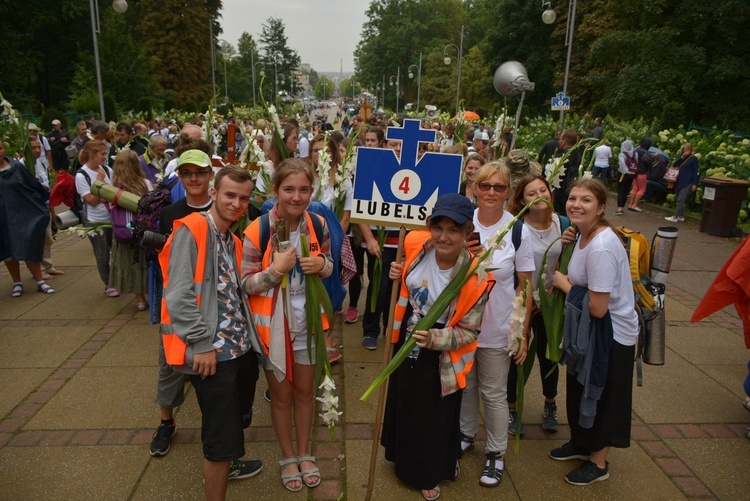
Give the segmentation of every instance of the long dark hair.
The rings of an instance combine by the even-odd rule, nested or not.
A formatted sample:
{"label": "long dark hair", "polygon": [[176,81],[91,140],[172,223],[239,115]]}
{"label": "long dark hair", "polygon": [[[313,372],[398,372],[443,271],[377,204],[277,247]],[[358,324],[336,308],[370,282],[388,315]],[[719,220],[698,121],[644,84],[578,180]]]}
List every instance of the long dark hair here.
{"label": "long dark hair", "polygon": [[[552,199],[552,192],[549,183],[545,177],[541,175],[528,174],[521,179],[516,187],[508,204],[508,211],[514,215],[517,215],[526,204],[524,197],[525,188],[534,181],[541,180],[545,185],[550,195],[550,199]],[[548,205],[544,221],[544,227],[548,228],[552,220],[552,210]]]}

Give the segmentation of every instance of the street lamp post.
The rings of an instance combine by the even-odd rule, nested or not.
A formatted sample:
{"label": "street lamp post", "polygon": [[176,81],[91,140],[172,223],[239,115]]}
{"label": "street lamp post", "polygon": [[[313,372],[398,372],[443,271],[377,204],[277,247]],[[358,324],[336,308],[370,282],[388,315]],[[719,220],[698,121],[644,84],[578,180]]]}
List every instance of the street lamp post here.
{"label": "street lamp post", "polygon": [[[95,68],[99,98],[100,112],[101,120],[106,122],[103,94],[103,86],[102,82],[100,62],[98,46],[98,39],[97,35],[100,31],[99,21],[98,2],[94,0],[90,0],[91,23],[92,29],[92,35],[94,48]],[[126,12],[128,8],[128,4],[126,0],[113,0],[112,5],[113,9],[118,13],[122,14]]]}
{"label": "street lamp post", "polygon": [[[376,93],[375,91],[376,104],[375,106],[376,110],[378,106],[378,101],[380,100],[378,96],[378,92],[381,90],[382,86],[382,85],[379,81],[376,85],[375,89]],[[380,103],[381,105],[383,104],[381,103]]]}
{"label": "street lamp post", "polygon": [[[285,75],[281,73],[277,74],[277,85],[279,80],[280,80],[280,84],[282,87],[282,92],[283,90],[283,86],[285,85],[286,77],[287,79],[286,75]],[[278,96],[278,92],[277,90],[277,94]]]}
{"label": "street lamp post", "polygon": [[444,47],[444,62],[447,66],[451,64],[451,59],[447,52],[447,48],[451,47],[455,48],[457,52],[457,75],[458,73],[457,82],[456,105],[456,115],[459,111],[460,93],[460,88],[462,65],[462,53],[463,47],[464,27],[462,24],[461,29],[460,40],[460,44],[458,47],[454,44],[449,44]]}
{"label": "street lamp post", "polygon": [[251,48],[251,65],[252,81],[253,103],[253,108],[257,107],[256,106],[256,81],[255,72],[254,51],[252,47]]}
{"label": "street lamp post", "polygon": [[389,85],[394,87],[394,80],[395,78],[396,102],[396,113],[398,113],[399,107],[400,80],[400,65],[397,69],[397,75],[395,76],[391,75],[389,78]]}
{"label": "street lamp post", "polygon": [[[572,51],[575,25],[575,21],[577,4],[577,0],[569,0],[568,15],[566,25],[565,45],[567,48],[567,54],[564,77],[563,88],[563,95],[568,95],[567,89]],[[542,19],[545,24],[552,24],[556,19],[556,13],[551,7],[551,2],[542,0],[542,7],[545,9],[542,15]],[[565,110],[560,110],[560,119],[559,128],[562,130],[564,123]]]}
{"label": "street lamp post", "polygon": [[408,75],[410,79],[414,79],[414,74],[411,70],[412,67],[417,67],[417,82],[418,90],[417,95],[416,112],[419,112],[420,95],[421,87],[421,70],[422,54],[420,51],[419,65],[413,65],[409,66],[408,70]]}
{"label": "street lamp post", "polygon": [[[573,39],[575,23],[577,0],[569,0],[569,12],[566,30],[566,35],[567,55],[564,78],[563,90],[563,94],[567,96],[568,95],[567,90],[569,73],[573,44]],[[564,117],[565,113],[563,109],[560,112],[560,129],[562,129],[564,124]]]}

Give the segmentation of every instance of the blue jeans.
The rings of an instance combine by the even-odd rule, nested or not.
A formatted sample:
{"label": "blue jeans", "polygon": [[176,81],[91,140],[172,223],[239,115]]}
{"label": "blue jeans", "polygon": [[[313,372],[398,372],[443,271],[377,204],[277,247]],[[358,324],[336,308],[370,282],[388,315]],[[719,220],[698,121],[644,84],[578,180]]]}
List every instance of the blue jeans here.
{"label": "blue jeans", "polygon": [[598,167],[594,166],[592,169],[592,178],[599,178],[605,185],[609,177],[610,167]]}
{"label": "blue jeans", "polygon": [[663,192],[667,192],[667,187],[658,181],[654,181],[648,180],[647,183],[647,189],[643,199],[645,201],[650,201],[655,193]]}

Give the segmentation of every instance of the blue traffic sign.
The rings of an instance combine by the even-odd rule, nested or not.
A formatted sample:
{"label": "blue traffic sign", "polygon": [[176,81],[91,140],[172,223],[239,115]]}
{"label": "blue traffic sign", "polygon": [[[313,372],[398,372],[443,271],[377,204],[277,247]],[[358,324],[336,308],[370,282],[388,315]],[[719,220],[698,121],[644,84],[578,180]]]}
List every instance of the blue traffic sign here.
{"label": "blue traffic sign", "polygon": [[403,127],[387,127],[386,138],[402,140],[401,159],[397,158],[393,150],[387,149],[360,147],[358,151],[351,216],[351,221],[388,226],[402,226],[414,228],[423,228],[439,195],[447,193],[457,193],[459,189],[462,164],[462,155],[428,152],[418,159],[418,148],[420,142],[434,142],[436,130],[420,129],[420,120],[406,119]]}
{"label": "blue traffic sign", "polygon": [[560,110],[570,110],[570,97],[565,95],[565,94],[561,92],[555,95],[557,96],[552,97],[551,102],[551,110],[555,111]]}

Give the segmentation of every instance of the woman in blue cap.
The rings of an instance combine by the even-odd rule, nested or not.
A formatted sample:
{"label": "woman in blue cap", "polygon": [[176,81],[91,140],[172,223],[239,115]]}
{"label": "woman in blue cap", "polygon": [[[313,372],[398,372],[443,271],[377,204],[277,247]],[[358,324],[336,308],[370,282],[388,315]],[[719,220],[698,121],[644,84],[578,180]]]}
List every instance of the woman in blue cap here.
{"label": "woman in blue cap", "polygon": [[390,377],[382,439],[386,459],[395,463],[395,474],[404,482],[421,490],[425,499],[434,500],[440,496],[440,482],[445,479],[456,480],[460,472],[458,461],[460,440],[459,423],[462,391],[473,362],[479,328],[492,281],[491,276],[484,280],[470,278],[430,330],[412,331],[413,326],[428,312],[437,298],[472,255],[466,248],[466,240],[473,231],[473,206],[465,196],[455,193],[440,196],[427,223],[428,230],[411,231],[404,242],[405,264],[392,263],[389,276],[393,280],[401,280],[401,285],[391,340],[398,351],[410,334],[417,339],[417,347]]}

